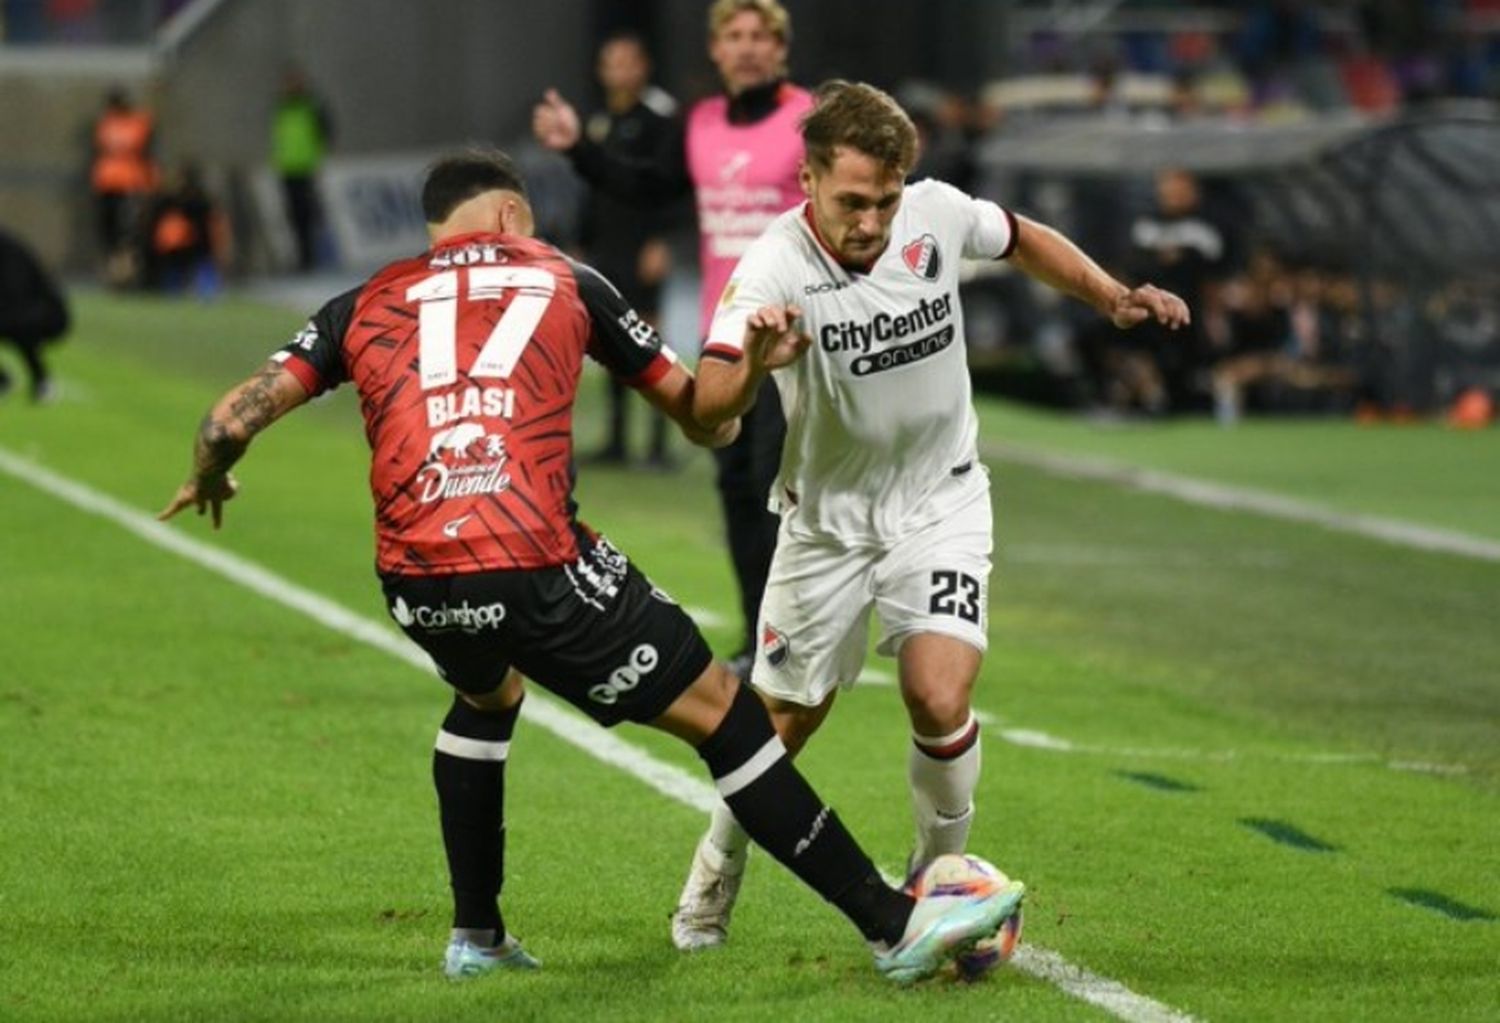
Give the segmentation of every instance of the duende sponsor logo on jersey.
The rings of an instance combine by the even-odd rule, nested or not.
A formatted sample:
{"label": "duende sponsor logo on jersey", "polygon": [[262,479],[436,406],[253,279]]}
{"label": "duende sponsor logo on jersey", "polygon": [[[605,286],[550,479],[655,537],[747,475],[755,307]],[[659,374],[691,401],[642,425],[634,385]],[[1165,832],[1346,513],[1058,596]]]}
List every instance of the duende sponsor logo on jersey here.
{"label": "duende sponsor logo on jersey", "polygon": [[404,627],[419,627],[430,632],[460,630],[470,633],[476,633],[482,630],[497,628],[506,617],[506,609],[503,603],[498,602],[475,606],[466,601],[454,607],[445,603],[436,607],[421,605],[412,608],[403,598],[398,596],[390,608],[393,618]]}
{"label": "duende sponsor logo on jersey", "polygon": [[[854,376],[862,377],[912,364],[944,350],[954,341],[955,325],[948,323],[953,311],[953,297],[950,292],[936,298],[921,300],[915,308],[901,314],[879,313],[867,321],[850,320],[824,324],[819,330],[819,344],[823,351],[831,354],[859,352],[849,366]],[[941,328],[908,342],[903,339],[935,327]],[[889,342],[903,342],[886,347]]]}
{"label": "duende sponsor logo on jersey", "polygon": [[505,469],[508,459],[504,435],[489,433],[478,423],[465,422],[434,433],[430,440],[427,458],[416,476],[419,502],[428,504],[453,498],[497,494],[509,489],[511,478]]}
{"label": "duende sponsor logo on jersey", "polygon": [[628,663],[614,670],[607,681],[593,686],[588,691],[589,698],[606,706],[615,704],[621,695],[635,689],[646,675],[650,674],[659,664],[659,655],[655,647],[649,644],[640,644],[631,652]]}

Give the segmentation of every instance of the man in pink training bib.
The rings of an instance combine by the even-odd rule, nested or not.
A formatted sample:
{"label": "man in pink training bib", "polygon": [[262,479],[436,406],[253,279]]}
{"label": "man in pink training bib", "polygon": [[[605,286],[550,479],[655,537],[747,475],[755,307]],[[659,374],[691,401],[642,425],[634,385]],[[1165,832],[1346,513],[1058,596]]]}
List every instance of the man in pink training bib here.
{"label": "man in pink training bib", "polygon": [[[695,198],[699,222],[702,281],[700,332],[706,338],[719,298],[740,256],[777,215],[803,200],[797,174],[803,151],[798,121],[812,107],[809,93],[784,79],[791,25],[786,10],[775,0],[717,0],[709,10],[709,53],[722,78],[724,91],[693,106],[678,144],[657,163],[633,161],[609,154],[584,136],[575,110],[552,90],[536,108],[532,127],[541,144],[566,154],[580,174],[596,188],[619,199],[641,205],[661,205],[691,193]],[[747,674],[756,644],[755,628],[778,529],[778,518],[767,509],[769,487],[778,469],[785,426],[776,390],[767,387],[743,418],[740,437],[732,446],[715,451],[719,487],[744,618],[743,644],[731,664],[741,676]]]}

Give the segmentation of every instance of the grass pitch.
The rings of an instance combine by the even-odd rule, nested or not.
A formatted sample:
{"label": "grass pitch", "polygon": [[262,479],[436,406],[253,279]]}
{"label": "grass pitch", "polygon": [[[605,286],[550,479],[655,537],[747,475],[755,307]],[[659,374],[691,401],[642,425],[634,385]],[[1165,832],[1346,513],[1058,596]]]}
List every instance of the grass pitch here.
{"label": "grass pitch", "polygon": [[[427,761],[447,697],[433,678],[0,472],[0,1020],[432,1020],[490,1016],[520,1019],[1100,1019],[1103,1011],[1015,968],[972,988],[940,982],[901,992],[878,980],[854,931],[764,855],[754,861],[728,948],[686,958],[671,949],[666,926],[701,816],[539,728],[520,725],[509,770],[507,922],[546,963],[542,973],[451,985],[438,974],[448,904]],[[1031,884],[1026,939],[1177,1012],[1203,1019],[1494,1019],[1500,988],[1500,566],[992,462],[999,527],[989,652],[975,702],[991,716],[973,848]],[[0,403],[0,447],[150,514],[163,505],[187,469],[190,437],[205,407],[301,325],[299,314],[233,303],[207,308],[137,299],[83,299],[75,337],[54,352],[65,398],[51,407]],[[1500,433],[1255,421],[1228,433],[1201,422],[1113,431],[987,402],[983,442],[1093,455],[1500,538]],[[373,574],[364,444],[354,405],[343,394],[301,410],[254,445],[221,534],[190,518],[173,527],[253,561],[370,619],[385,620]],[[585,515],[681,601],[733,620],[735,611],[707,458],[696,453],[677,476],[585,470],[578,491]],[[908,849],[903,715],[894,688],[869,684],[847,694],[802,764],[878,861],[894,868]],[[697,771],[691,752],[642,729],[616,733],[656,758]],[[577,424],[580,447],[592,447],[600,427],[590,399]],[[707,630],[723,651],[733,635]]]}

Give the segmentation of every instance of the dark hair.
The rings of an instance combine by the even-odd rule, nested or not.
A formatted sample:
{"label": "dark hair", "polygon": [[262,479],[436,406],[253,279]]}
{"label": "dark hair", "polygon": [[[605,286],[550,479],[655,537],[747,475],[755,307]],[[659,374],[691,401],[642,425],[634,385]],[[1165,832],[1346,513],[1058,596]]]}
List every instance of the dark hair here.
{"label": "dark hair", "polygon": [[870,85],[833,79],[816,89],[814,108],[804,117],[801,127],[808,162],[824,172],[832,166],[835,148],[842,146],[855,150],[879,161],[888,168],[905,172],[916,162],[917,132],[910,118],[890,95]]}
{"label": "dark hair", "polygon": [[604,37],[599,44],[598,50],[602,51],[607,46],[618,43],[624,43],[634,45],[643,57],[649,58],[649,50],[644,36],[636,30],[627,28],[613,31]]}
{"label": "dark hair", "polygon": [[443,223],[457,207],[478,195],[495,190],[504,190],[526,195],[524,180],[512,159],[500,150],[491,148],[472,148],[462,152],[443,157],[428,169],[422,192],[422,208],[426,222],[434,224]]}

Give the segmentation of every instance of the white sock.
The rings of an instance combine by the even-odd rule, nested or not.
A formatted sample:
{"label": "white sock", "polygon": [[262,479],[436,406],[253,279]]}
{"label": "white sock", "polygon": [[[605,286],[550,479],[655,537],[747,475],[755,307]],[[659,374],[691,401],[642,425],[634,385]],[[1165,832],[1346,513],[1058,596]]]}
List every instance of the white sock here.
{"label": "white sock", "polygon": [[710,851],[718,854],[722,859],[713,865],[722,873],[739,874],[744,868],[750,843],[750,837],[738,823],[728,806],[721,799],[713,808],[708,835]]}
{"label": "white sock", "polygon": [[925,864],[938,855],[962,852],[966,845],[974,814],[973,797],[980,776],[981,754],[978,723],[971,714],[964,726],[945,736],[913,735],[913,746],[909,758],[909,776],[916,826],[916,840],[913,865]]}

